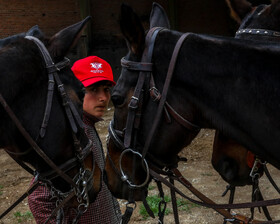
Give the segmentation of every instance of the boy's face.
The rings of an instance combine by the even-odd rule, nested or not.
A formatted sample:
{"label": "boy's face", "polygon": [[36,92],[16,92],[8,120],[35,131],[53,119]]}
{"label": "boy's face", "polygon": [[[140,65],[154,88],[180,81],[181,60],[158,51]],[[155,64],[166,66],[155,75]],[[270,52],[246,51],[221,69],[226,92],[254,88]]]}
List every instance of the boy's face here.
{"label": "boy's face", "polygon": [[110,84],[106,82],[101,81],[89,86],[85,88],[85,95],[83,105],[83,110],[92,115],[96,117],[101,118],[104,114],[107,109],[108,104],[110,99]]}

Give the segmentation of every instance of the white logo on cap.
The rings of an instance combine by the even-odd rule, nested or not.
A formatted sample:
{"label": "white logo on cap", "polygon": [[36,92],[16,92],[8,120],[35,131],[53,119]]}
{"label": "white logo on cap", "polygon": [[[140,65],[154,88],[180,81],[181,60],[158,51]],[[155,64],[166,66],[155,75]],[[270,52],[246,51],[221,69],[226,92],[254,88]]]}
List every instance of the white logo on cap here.
{"label": "white logo on cap", "polygon": [[97,70],[90,70],[92,71],[90,72],[97,73],[101,73],[104,71],[102,70],[98,70],[98,69],[102,68],[102,63],[98,63],[96,62],[94,63],[90,63],[91,67]]}

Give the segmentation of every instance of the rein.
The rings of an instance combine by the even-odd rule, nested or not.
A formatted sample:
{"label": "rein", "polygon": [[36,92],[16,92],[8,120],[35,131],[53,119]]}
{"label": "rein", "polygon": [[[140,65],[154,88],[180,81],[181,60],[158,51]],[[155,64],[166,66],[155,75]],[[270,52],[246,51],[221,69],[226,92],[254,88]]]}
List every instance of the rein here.
{"label": "rein", "polygon": [[[38,47],[45,62],[49,80],[48,83],[48,90],[45,110],[40,132],[40,137],[44,138],[50,115],[55,84],[57,85],[60,95],[62,99],[64,108],[71,127],[76,157],[70,159],[63,164],[58,166],[52,161],[38,145],[36,142],[24,128],[21,123],[7,103],[0,92],[0,102],[3,107],[20,132],[31,146],[32,147],[23,154],[29,153],[33,148],[39,156],[50,166],[52,170],[41,174],[33,170],[23,162],[17,159],[12,158],[28,172],[35,176],[35,181],[31,188],[16,202],[0,216],[0,220],[2,218],[16,205],[35,190],[38,185],[39,181],[43,182],[46,186],[50,187],[51,192],[57,196],[58,200],[62,197],[62,200],[68,201],[76,195],[79,203],[78,209],[80,213],[84,213],[89,205],[88,190],[92,188],[93,184],[94,163],[91,171],[84,168],[83,160],[91,153],[92,142],[90,140],[83,149],[76,135],[78,130],[77,125],[83,130],[83,123],[72,101],[70,100],[58,75],[59,71],[70,65],[70,61],[68,58],[64,58],[61,62],[54,64],[48,51],[42,42],[38,39],[32,36],[26,36],[25,38],[34,42]],[[65,180],[68,184],[72,186],[69,192],[64,193],[54,187],[51,180],[57,177],[60,177]],[[80,169],[73,179],[64,173],[80,164]],[[64,201],[57,207],[59,208],[63,207]],[[22,153],[13,153],[11,154],[22,155]]]}

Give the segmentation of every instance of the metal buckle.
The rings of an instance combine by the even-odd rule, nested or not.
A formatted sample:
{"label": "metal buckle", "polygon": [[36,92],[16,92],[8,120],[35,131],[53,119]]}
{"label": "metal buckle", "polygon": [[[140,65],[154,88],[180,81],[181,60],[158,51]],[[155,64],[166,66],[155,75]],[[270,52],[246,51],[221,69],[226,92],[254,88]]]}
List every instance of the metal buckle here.
{"label": "metal buckle", "polygon": [[150,91],[150,96],[151,94],[152,99],[154,102],[160,100],[161,96],[160,92],[159,91],[156,87],[152,87],[148,90]]}
{"label": "metal buckle", "polygon": [[132,96],[128,107],[129,107],[129,108],[134,110],[138,108],[138,106],[139,98],[138,98],[134,96]]}
{"label": "metal buckle", "polygon": [[[141,188],[145,186],[148,182],[150,177],[149,168],[146,159],[141,156],[143,155],[129,148],[127,149],[125,149],[121,154],[119,160],[119,168],[121,173],[121,177],[122,181],[127,182],[128,185],[132,188]],[[145,181],[141,184],[138,185],[134,184],[129,180],[127,174],[126,176],[122,168],[122,159],[125,153],[131,152],[136,155],[138,155],[142,160],[143,158],[143,165],[146,167],[144,167],[146,170],[146,177]]]}

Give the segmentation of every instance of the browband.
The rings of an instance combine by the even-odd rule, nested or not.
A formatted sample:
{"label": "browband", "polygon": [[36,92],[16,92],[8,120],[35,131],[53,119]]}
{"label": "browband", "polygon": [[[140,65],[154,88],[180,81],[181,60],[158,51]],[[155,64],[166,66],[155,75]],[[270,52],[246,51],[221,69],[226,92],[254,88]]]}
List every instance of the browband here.
{"label": "browband", "polygon": [[153,63],[143,62],[135,62],[126,60],[124,57],[121,59],[121,63],[122,67],[123,67],[130,70],[141,71],[152,72]]}

